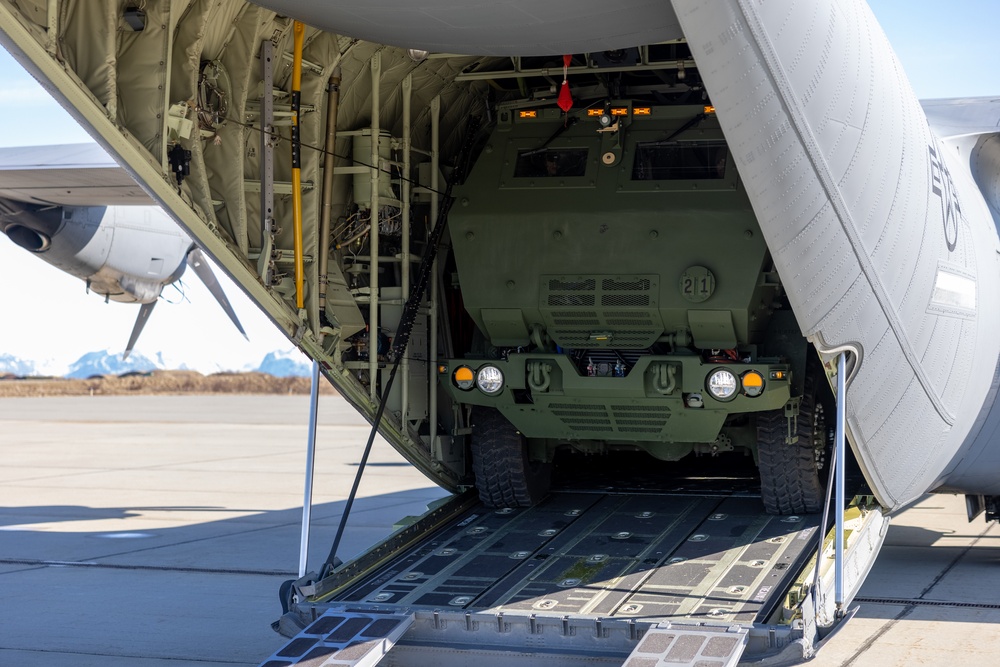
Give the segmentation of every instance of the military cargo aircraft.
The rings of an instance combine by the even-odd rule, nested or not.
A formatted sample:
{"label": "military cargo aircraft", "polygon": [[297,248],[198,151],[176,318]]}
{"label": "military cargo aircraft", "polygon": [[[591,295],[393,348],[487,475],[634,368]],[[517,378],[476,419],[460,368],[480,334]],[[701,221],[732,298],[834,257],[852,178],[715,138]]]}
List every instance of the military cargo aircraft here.
{"label": "military cargo aircraft", "polygon": [[193,242],[97,144],[76,144],[0,149],[0,230],[15,244],[69,274],[84,280],[88,291],[117,302],[142,304],[122,357],[128,357],[166,285],[176,283],[189,266],[204,283],[241,334],[245,332],[205,257]]}
{"label": "military cargo aircraft", "polygon": [[747,1],[503,2],[290,1],[0,2],[0,40],[248,293],[341,391],[407,459],[447,489],[475,485],[490,506],[531,505],[545,492],[554,456],[565,449],[604,457],[633,449],[665,461],[742,452],[759,471],[764,502],[771,513],[811,513],[821,505],[829,436],[831,358],[847,353],[847,436],[871,492],[888,513],[932,490],[967,494],[971,513],[996,518],[1000,483],[1000,447],[996,446],[1000,311],[987,305],[998,286],[998,105],[989,99],[919,104],[869,8],[861,0],[758,3]]}

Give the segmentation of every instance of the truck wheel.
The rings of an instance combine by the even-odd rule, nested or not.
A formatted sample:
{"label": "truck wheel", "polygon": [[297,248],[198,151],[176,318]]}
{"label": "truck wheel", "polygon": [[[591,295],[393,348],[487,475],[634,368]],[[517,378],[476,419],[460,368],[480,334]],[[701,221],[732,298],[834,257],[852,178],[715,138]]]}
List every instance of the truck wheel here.
{"label": "truck wheel", "polygon": [[470,437],[473,472],[480,499],[489,507],[500,508],[535,505],[547,494],[551,477],[551,463],[530,462],[526,438],[495,408],[473,407],[471,423],[473,432]]}
{"label": "truck wheel", "polygon": [[797,420],[798,442],[787,445],[788,423],[782,409],[760,413],[757,417],[758,457],[762,499],[767,513],[779,515],[815,513],[821,511],[825,498],[825,474],[821,475],[821,468],[828,462],[831,442],[826,419],[834,416],[832,400],[822,378],[818,368],[811,364],[807,374]]}

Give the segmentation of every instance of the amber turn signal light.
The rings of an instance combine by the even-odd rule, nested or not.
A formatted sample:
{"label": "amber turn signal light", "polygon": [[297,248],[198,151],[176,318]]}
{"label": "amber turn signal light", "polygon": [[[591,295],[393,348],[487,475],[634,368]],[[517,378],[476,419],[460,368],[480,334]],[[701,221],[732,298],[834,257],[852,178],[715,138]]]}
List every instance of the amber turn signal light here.
{"label": "amber turn signal light", "polygon": [[764,391],[764,381],[763,377],[759,372],[751,370],[744,373],[741,378],[742,387],[745,395],[749,397],[757,397]]}

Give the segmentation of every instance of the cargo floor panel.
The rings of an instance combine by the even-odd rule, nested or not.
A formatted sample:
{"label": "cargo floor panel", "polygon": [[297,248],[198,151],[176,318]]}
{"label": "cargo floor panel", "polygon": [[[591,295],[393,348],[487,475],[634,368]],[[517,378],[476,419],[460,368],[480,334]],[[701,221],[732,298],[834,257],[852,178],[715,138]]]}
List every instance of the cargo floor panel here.
{"label": "cargo floor panel", "polygon": [[666,620],[749,624],[763,620],[799,570],[814,542],[819,516],[776,517],[765,514],[760,498],[722,495],[711,497],[668,494],[623,495],[588,493],[556,493],[538,507],[494,511],[478,505],[358,583],[327,600],[449,609],[527,614],[543,612],[656,622]]}

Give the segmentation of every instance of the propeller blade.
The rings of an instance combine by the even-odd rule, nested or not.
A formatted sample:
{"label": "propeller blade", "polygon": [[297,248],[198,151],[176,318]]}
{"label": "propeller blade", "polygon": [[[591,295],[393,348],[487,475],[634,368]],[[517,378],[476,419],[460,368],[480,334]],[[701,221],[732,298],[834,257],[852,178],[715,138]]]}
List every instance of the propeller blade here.
{"label": "propeller blade", "polygon": [[137,340],[157,302],[156,301],[142,305],[132,331],[125,351],[122,356],[123,360],[127,358],[133,349]]}
{"label": "propeller blade", "polygon": [[249,339],[219,282],[216,278],[201,250],[194,247],[188,254],[187,263],[205,285],[233,323],[245,339]]}

